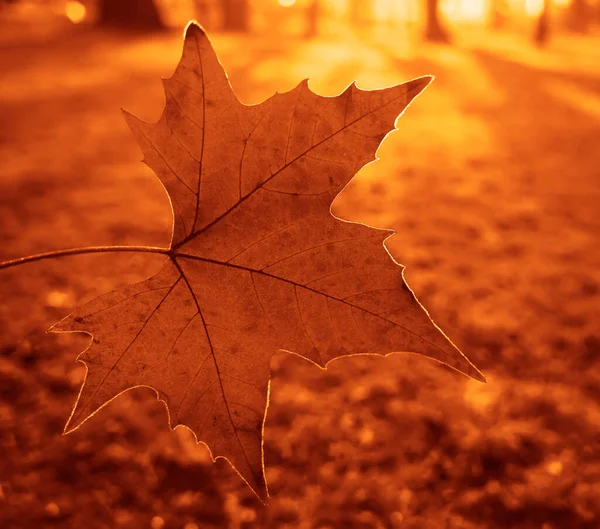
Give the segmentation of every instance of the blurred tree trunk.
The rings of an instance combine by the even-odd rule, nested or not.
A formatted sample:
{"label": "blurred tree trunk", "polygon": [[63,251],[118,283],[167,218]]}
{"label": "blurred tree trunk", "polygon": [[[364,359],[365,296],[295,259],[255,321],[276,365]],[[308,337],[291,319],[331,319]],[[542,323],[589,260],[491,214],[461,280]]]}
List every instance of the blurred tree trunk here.
{"label": "blurred tree trunk", "polygon": [[103,26],[117,27],[123,29],[154,30],[163,29],[164,27],[153,0],[101,0],[99,10],[99,24]]}
{"label": "blurred tree trunk", "polygon": [[321,9],[320,8],[320,0],[312,0],[307,9],[306,16],[307,14],[307,22],[305,36],[306,38],[310,38],[314,37],[318,34],[319,18]]}
{"label": "blurred tree trunk", "polygon": [[196,14],[199,18],[208,15],[209,11],[209,7],[207,1],[208,0],[194,0],[194,6]]}
{"label": "blurred tree trunk", "polygon": [[370,16],[370,4],[364,0],[348,0],[348,10],[350,21],[353,26],[359,27],[363,27],[369,22]]}
{"label": "blurred tree trunk", "polygon": [[591,17],[591,12],[588,0],[572,0],[567,13],[567,23],[570,30],[580,33],[586,33],[589,29]]}
{"label": "blurred tree trunk", "polygon": [[193,2],[195,19],[206,29],[208,28],[213,29],[211,26],[214,18],[213,5],[209,0],[194,0]]}
{"label": "blurred tree trunk", "polygon": [[249,30],[249,11],[248,0],[221,0],[223,12],[223,29],[231,31],[239,31],[244,32]]}
{"label": "blurred tree trunk", "polygon": [[549,40],[550,36],[550,0],[544,0],[542,10],[538,18],[536,25],[534,36],[534,40],[538,46],[542,46],[546,45]]}
{"label": "blurred tree trunk", "polygon": [[489,22],[489,26],[493,29],[500,29],[504,27],[506,23],[506,12],[507,8],[506,4],[506,0],[490,0]]}
{"label": "blurred tree trunk", "polygon": [[450,42],[450,35],[443,25],[440,19],[439,8],[439,0],[426,0],[426,20],[425,33],[424,35],[426,40],[438,42]]}

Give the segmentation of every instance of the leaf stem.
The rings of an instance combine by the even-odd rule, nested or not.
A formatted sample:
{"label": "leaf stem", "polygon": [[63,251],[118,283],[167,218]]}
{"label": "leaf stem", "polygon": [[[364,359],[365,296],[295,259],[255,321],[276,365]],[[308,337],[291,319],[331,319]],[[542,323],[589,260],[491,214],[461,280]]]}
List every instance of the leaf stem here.
{"label": "leaf stem", "polygon": [[0,270],[23,264],[59,257],[85,254],[119,252],[142,252],[168,255],[171,249],[167,248],[144,246],[93,246],[91,247],[84,247],[53,251],[19,258],[3,262],[0,262]]}

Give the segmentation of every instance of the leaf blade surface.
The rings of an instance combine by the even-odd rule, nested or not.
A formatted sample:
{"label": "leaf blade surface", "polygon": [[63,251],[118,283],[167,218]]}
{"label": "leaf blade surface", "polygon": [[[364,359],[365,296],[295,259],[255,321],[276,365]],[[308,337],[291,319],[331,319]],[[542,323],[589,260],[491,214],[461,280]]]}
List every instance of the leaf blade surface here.
{"label": "leaf blade surface", "polygon": [[392,352],[416,352],[445,363],[465,374],[483,381],[483,376],[436,326],[404,281],[403,267],[394,261],[383,243],[393,233],[336,218],[330,213],[331,202],[361,167],[375,159],[377,148],[406,107],[430,82],[429,76],[380,90],[364,91],[352,85],[336,97],[314,95],[305,80],[288,93],[275,95],[259,105],[247,106],[238,101],[205,33],[193,23],[187,28],[182,58],[172,77],[164,82],[167,103],[159,122],[150,125],[125,112],[128,122],[144,154],[144,161],[154,170],[170,197],[174,220],[170,257],[158,275],[134,285],[124,286],[81,307],[54,327],[55,332],[86,332],[94,337],[90,347],[78,357],[87,367],[87,375],[66,430],[75,429],[113,398],[132,387],[149,386],[168,407],[170,426],[187,425],[216,457],[225,457],[263,500],[268,496],[262,456],[263,421],[268,403],[270,357],[277,350],[291,351],[324,368],[332,359],[354,354],[388,354]]}

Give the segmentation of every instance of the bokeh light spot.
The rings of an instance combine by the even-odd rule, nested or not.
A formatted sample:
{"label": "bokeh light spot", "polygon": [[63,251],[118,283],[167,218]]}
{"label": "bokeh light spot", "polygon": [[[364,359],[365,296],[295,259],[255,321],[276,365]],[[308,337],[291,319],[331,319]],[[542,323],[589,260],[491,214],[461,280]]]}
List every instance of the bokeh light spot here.
{"label": "bokeh light spot", "polygon": [[54,502],[50,502],[48,503],[47,503],[44,510],[49,517],[57,517],[60,513],[60,509],[58,505]]}
{"label": "bokeh light spot", "polygon": [[152,529],[163,529],[165,522],[163,518],[159,516],[154,516],[151,520],[150,524],[151,528]]}
{"label": "bokeh light spot", "polygon": [[544,0],[526,0],[525,5],[525,9],[527,14],[532,17],[537,16],[540,14],[544,7]]}
{"label": "bokeh light spot", "polygon": [[82,22],[85,18],[86,14],[86,10],[85,6],[81,3],[77,1],[68,1],[65,7],[65,14],[69,20],[75,24]]}
{"label": "bokeh light spot", "polygon": [[549,474],[553,476],[558,476],[562,473],[563,469],[563,465],[561,461],[557,460],[555,460],[546,464],[546,469]]}

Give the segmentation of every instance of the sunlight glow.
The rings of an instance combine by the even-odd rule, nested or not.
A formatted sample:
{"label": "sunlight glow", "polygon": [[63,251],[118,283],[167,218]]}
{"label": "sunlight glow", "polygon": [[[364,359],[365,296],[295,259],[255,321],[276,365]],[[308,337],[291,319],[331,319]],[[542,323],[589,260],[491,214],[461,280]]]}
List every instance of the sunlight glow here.
{"label": "sunlight glow", "polygon": [[85,6],[81,3],[77,1],[68,1],[65,7],[65,14],[72,23],[77,24],[83,21],[86,15],[86,10]]}
{"label": "sunlight glow", "polygon": [[544,4],[544,0],[525,0],[525,10],[528,16],[538,16],[541,12],[543,8]]}
{"label": "sunlight glow", "polygon": [[441,2],[440,9],[449,20],[471,22],[480,22],[485,20],[488,16],[489,4],[489,0],[447,0]]}
{"label": "sunlight glow", "polygon": [[373,10],[373,14],[376,20],[384,20],[390,16],[391,8],[392,6],[390,0],[374,0]]}
{"label": "sunlight glow", "polygon": [[278,0],[278,3],[283,7],[289,7],[293,6],[296,2],[296,0]]}

